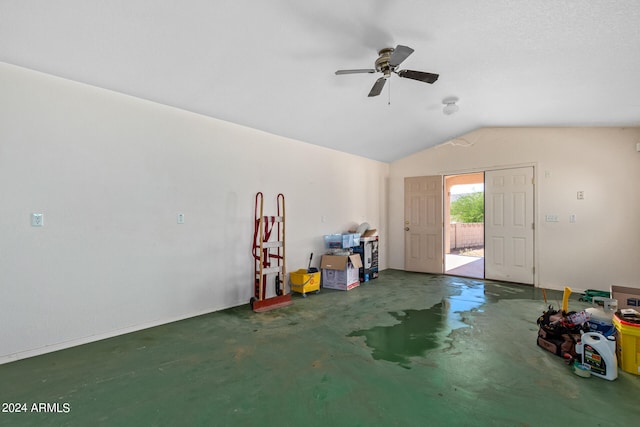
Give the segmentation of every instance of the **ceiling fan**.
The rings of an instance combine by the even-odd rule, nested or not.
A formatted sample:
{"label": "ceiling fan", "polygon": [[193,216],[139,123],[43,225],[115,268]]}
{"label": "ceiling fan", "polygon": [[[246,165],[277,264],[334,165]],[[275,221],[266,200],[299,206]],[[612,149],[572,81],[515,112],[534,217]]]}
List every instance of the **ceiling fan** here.
{"label": "ceiling fan", "polygon": [[439,75],[427,72],[408,70],[397,70],[397,67],[415,50],[407,46],[399,45],[395,48],[384,48],[378,52],[379,56],[375,63],[375,69],[361,69],[341,70],[335,71],[335,75],[383,72],[383,76],[376,81],[368,95],[370,97],[378,96],[384,87],[386,80],[390,78],[392,72],[396,74],[400,77],[416,80],[431,84],[438,79]]}

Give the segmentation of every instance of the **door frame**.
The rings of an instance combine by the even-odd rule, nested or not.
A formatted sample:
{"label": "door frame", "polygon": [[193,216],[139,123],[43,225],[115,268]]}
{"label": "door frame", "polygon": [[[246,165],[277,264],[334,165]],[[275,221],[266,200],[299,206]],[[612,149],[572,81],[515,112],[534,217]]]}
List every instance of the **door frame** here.
{"label": "door frame", "polygon": [[[483,173],[489,171],[494,171],[506,169],[513,169],[527,167],[533,167],[533,221],[534,225],[533,236],[533,264],[534,268],[533,277],[533,287],[539,287],[539,249],[537,243],[539,241],[538,236],[539,227],[538,222],[539,214],[538,216],[539,182],[539,167],[537,162],[529,162],[514,164],[498,165],[459,170],[450,170],[438,172],[430,175],[441,175],[444,183],[444,177],[448,175],[459,175],[473,173]],[[446,226],[443,220],[443,252],[444,250],[444,227]],[[443,260],[443,272],[444,270],[444,258]],[[443,193],[445,192],[443,184]],[[486,232],[485,234],[485,243],[486,241]],[[444,202],[443,203],[443,211],[444,209]],[[443,217],[444,219],[444,210]]]}
{"label": "door frame", "polygon": [[[451,196],[449,193],[450,188],[456,185],[463,185],[467,183],[449,185],[447,181],[451,179],[452,181],[459,177],[474,175],[476,179],[464,180],[466,179],[458,179],[464,181],[473,181],[474,184],[478,183],[478,179],[481,179],[481,183],[484,187],[485,182],[485,171],[481,172],[471,172],[462,174],[446,175],[443,176],[443,226],[444,264],[443,273],[447,274],[447,256],[451,250],[450,246],[451,234],[450,226],[451,222],[450,210],[451,206]],[[473,278],[485,279],[484,264],[484,255],[483,258],[483,264],[482,277],[473,276]],[[483,232],[483,247],[485,244],[485,235]],[[484,189],[482,191],[484,197]]]}

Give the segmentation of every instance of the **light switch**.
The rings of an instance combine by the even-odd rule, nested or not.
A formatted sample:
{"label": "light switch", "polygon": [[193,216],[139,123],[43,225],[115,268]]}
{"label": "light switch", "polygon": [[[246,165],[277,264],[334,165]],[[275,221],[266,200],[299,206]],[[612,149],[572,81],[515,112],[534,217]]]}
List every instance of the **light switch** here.
{"label": "light switch", "polygon": [[43,214],[41,213],[32,213],[31,216],[31,225],[34,227],[42,227],[43,225]]}
{"label": "light switch", "polygon": [[184,224],[185,220],[185,217],[183,213],[178,213],[177,216],[177,223],[180,224]]}
{"label": "light switch", "polygon": [[577,199],[579,200],[583,200],[584,198],[584,191],[578,191],[577,194]]}

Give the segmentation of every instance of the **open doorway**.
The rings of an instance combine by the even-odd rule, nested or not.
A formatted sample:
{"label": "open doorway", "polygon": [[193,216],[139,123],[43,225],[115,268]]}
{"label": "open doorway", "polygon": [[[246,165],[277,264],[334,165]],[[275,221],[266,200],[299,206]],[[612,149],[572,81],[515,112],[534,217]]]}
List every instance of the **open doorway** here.
{"label": "open doorway", "polygon": [[485,278],[484,260],[484,172],[445,176],[444,227],[445,274],[476,278]]}

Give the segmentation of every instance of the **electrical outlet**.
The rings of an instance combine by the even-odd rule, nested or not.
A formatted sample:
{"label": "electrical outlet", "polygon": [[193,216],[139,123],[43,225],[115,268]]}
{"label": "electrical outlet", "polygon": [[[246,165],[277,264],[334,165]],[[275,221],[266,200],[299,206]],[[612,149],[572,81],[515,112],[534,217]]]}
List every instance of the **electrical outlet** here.
{"label": "electrical outlet", "polygon": [[545,221],[548,222],[559,222],[559,216],[555,214],[548,214],[546,215],[545,216]]}
{"label": "electrical outlet", "polygon": [[583,200],[584,198],[584,191],[578,191],[577,194],[577,199],[579,200]]}
{"label": "electrical outlet", "polygon": [[31,225],[34,227],[41,227],[44,225],[43,222],[43,214],[41,213],[32,213],[31,216]]}
{"label": "electrical outlet", "polygon": [[569,217],[569,222],[572,223],[576,223],[576,216],[575,214],[571,214]]}
{"label": "electrical outlet", "polygon": [[183,213],[178,213],[177,218],[177,223],[180,224],[184,224],[185,220],[185,217]]}

